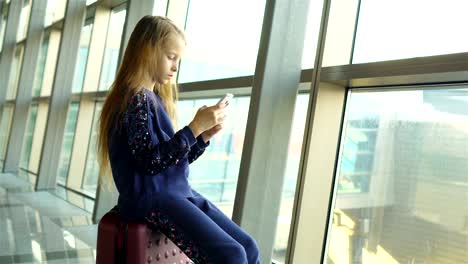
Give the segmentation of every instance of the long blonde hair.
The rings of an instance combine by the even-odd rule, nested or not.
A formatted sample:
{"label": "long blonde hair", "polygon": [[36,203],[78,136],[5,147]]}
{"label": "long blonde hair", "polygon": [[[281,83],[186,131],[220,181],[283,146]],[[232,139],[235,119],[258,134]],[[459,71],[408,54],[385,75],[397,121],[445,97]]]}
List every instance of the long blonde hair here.
{"label": "long blonde hair", "polygon": [[[158,66],[157,64],[159,56],[162,56],[162,50],[167,40],[172,33],[186,41],[183,32],[169,19],[165,17],[155,16],[144,16],[136,25],[131,35],[120,66],[115,79],[111,86],[101,111],[99,122],[99,128],[97,142],[97,154],[100,167],[100,177],[101,183],[112,183],[112,176],[109,161],[109,137],[111,130],[120,130],[122,117],[126,110],[130,99],[137,93],[142,90],[141,81],[149,76],[154,79],[153,75],[157,70]],[[173,124],[176,126],[176,107],[175,102],[178,98],[178,93],[176,85],[169,82],[164,85],[156,84],[153,90],[159,94]]]}

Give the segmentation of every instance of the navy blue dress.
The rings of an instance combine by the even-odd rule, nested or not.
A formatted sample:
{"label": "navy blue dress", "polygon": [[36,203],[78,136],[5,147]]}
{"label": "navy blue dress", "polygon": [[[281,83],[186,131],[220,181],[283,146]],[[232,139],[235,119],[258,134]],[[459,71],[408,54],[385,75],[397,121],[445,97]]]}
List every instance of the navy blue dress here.
{"label": "navy blue dress", "polygon": [[161,98],[155,93],[147,89],[143,89],[131,98],[129,105],[121,121],[121,128],[109,133],[109,157],[114,180],[119,193],[118,208],[122,216],[130,220],[140,220],[145,219],[150,227],[164,233],[189,257],[196,263],[259,263],[259,253],[255,240],[221,212],[215,205],[191,188],[188,180],[189,174],[189,164],[196,160],[205,150],[208,145],[204,142],[202,137],[195,138],[190,128],[186,126],[175,133]]}

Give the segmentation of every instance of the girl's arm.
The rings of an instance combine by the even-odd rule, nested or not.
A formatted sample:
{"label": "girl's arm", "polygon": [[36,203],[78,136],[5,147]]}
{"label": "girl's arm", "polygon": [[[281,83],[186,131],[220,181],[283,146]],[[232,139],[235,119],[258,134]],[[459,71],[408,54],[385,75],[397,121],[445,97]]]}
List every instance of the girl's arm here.
{"label": "girl's arm", "polygon": [[[171,166],[178,163],[179,160],[183,158],[189,153],[198,153],[197,148],[197,140],[194,136],[190,128],[187,126],[180,130],[168,141],[157,141],[150,116],[149,104],[146,93],[142,92],[137,94],[132,98],[124,119],[124,124],[128,137],[128,145],[132,154],[136,161],[139,168],[146,174],[154,175],[159,173]],[[192,146],[194,150],[191,152]]]}
{"label": "girl's arm", "polygon": [[193,145],[191,149],[188,154],[188,159],[189,163],[192,163],[193,162],[204,153],[205,149],[209,146],[209,140],[206,144],[204,141],[202,136],[201,135],[197,137],[197,143]]}

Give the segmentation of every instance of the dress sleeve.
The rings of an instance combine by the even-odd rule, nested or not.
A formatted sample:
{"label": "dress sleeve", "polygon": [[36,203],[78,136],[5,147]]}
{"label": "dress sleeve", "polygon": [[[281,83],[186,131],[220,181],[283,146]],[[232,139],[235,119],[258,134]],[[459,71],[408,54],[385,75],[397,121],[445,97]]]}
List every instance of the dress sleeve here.
{"label": "dress sleeve", "polygon": [[192,163],[193,162],[204,153],[205,149],[209,146],[210,142],[209,140],[206,144],[204,141],[201,135],[197,137],[197,143],[193,145],[191,149],[188,154],[188,159],[189,163]]}
{"label": "dress sleeve", "polygon": [[132,155],[135,159],[139,168],[143,173],[152,175],[157,174],[165,170],[176,163],[191,151],[191,146],[196,144],[197,140],[188,126],[180,130],[170,139],[166,141],[159,141],[154,131],[150,114],[149,101],[146,94],[141,92],[133,96],[124,117],[124,126],[128,135],[127,142]]}

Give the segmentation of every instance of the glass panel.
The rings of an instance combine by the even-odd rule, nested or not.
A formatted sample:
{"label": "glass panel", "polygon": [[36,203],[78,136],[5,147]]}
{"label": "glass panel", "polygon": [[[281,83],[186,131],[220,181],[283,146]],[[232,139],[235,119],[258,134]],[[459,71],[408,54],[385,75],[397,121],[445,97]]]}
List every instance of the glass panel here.
{"label": "glass panel", "polygon": [[468,257],[468,177],[466,173],[468,167],[468,89],[444,89],[439,90],[385,91],[352,91],[348,102],[343,136],[337,173],[335,204],[331,226],[328,236],[328,263],[463,263]]}
{"label": "glass panel", "polygon": [[69,109],[65,126],[64,136],[63,141],[60,162],[58,172],[58,182],[65,185],[67,179],[70,162],[71,152],[72,152],[73,142],[77,120],[79,107],[79,103],[71,103]]}
{"label": "glass panel", "polygon": [[306,69],[313,68],[314,66],[315,57],[318,38],[320,27],[321,17],[323,5],[323,0],[309,0],[309,6],[307,22],[306,31],[303,50],[302,61],[302,69]]}
{"label": "glass panel", "polygon": [[[254,1],[246,0],[233,1],[227,0],[208,0],[206,1],[190,1],[186,25],[187,49],[186,54],[182,59],[179,79],[180,83],[242,76],[253,75],[255,68],[265,6],[265,0]],[[243,19],[238,19],[240,14]]]}
{"label": "glass panel", "polygon": [[87,155],[89,148],[89,143],[90,143],[93,120],[95,105],[95,101],[84,99],[80,101],[77,124],[74,133],[73,144],[67,182],[67,187],[74,190],[81,191],[83,184],[83,179],[85,172]]}
{"label": "glass panel", "polygon": [[113,82],[116,74],[119,52],[122,38],[123,28],[125,22],[126,14],[126,9],[118,11],[113,11],[111,15],[107,36],[105,52],[104,59],[102,67],[101,77],[99,86],[99,90],[108,90]]}
{"label": "glass panel", "polygon": [[285,259],[288,241],[293,208],[294,198],[299,167],[302,145],[306,118],[309,98],[309,94],[299,94],[296,102],[290,139],[289,145],[288,156],[285,173],[285,181],[283,186],[279,217],[277,225],[275,242],[273,250],[273,258],[275,263],[285,263]]}
{"label": "glass panel", "polygon": [[[61,32],[57,30],[52,30],[49,35],[48,38],[44,38],[43,42],[47,40],[47,47],[45,64],[44,69],[43,76],[40,76],[41,71],[41,67],[42,66],[38,65],[35,78],[35,86],[37,81],[42,78],[42,80],[40,88],[34,88],[36,89],[40,89],[40,96],[51,96],[52,87],[55,73],[56,66],[61,37]],[[46,44],[44,42],[42,47],[44,50]],[[37,62],[40,63],[40,61]]]}
{"label": "glass panel", "polygon": [[4,4],[0,6],[1,10],[0,8],[0,52],[2,51],[4,39],[6,26],[6,22],[8,17],[7,14],[7,8],[5,2]]}
{"label": "glass panel", "polygon": [[47,3],[46,13],[45,18],[45,27],[46,27],[59,20],[63,18],[64,18],[65,10],[67,2],[66,0],[48,0]]}
{"label": "glass panel", "polygon": [[97,144],[96,146],[97,138],[97,126],[99,118],[100,113],[102,108],[102,102],[98,102],[100,103],[96,103],[93,120],[92,131],[89,145],[87,158],[84,179],[82,189],[91,196],[95,197],[96,193],[99,175],[99,165],[97,161]]}
{"label": "glass panel", "polygon": [[322,66],[324,67],[342,65],[349,65],[351,62],[351,58],[355,32],[355,27],[358,11],[358,7],[360,0],[332,0],[330,6],[329,18],[327,26],[326,41],[324,50]]}
{"label": "glass panel", "polygon": [[[250,101],[250,97],[234,97],[230,102],[227,119],[223,130],[213,137],[205,153],[190,166],[190,175],[189,179],[193,188],[209,199],[215,204],[228,216],[232,215],[233,206],[241,157],[246,125],[247,117]],[[213,105],[220,99],[206,99],[204,100],[184,100],[178,102],[178,124],[182,127],[188,124],[192,119],[198,108],[204,105]]]}
{"label": "glass panel", "polygon": [[86,68],[87,61],[92,30],[93,25],[92,23],[83,26],[80,38],[80,43],[78,56],[75,71],[72,89],[72,93],[77,93],[81,92],[83,85]]}
{"label": "glass panel", "polygon": [[47,54],[49,46],[49,34],[45,35],[44,36],[38,60],[38,64],[36,68],[35,78],[34,81],[32,95],[35,97],[39,96],[44,78],[45,68],[46,66]]}
{"label": "glass panel", "polygon": [[464,52],[468,52],[468,35],[463,33],[468,22],[468,17],[465,12],[468,8],[468,1],[459,0],[437,1],[415,0],[410,1],[402,0],[362,0],[354,54],[353,63],[360,63],[390,60]]}
{"label": "glass panel", "polygon": [[30,108],[29,113],[26,129],[21,156],[20,167],[26,169],[30,168],[29,167],[29,162],[31,154],[32,145],[35,126],[35,124],[37,116],[38,106],[33,104]]}
{"label": "glass panel", "polygon": [[14,109],[12,105],[5,105],[3,109],[3,114],[0,120],[0,159],[4,160],[5,159],[6,151],[7,143],[8,145],[9,134],[11,126],[13,114],[13,109]]}
{"label": "glass panel", "polygon": [[153,9],[153,15],[158,16],[166,16],[167,12],[167,10],[168,0],[155,0],[155,3]]}
{"label": "glass panel", "polygon": [[10,75],[10,80],[8,87],[7,95],[6,99],[8,100],[12,100],[16,98],[16,94],[17,92],[20,74],[23,57],[23,45],[19,45],[15,47],[15,55],[12,64]]}
{"label": "glass panel", "polygon": [[86,3],[87,7],[88,6],[98,1],[96,0],[87,0]]}
{"label": "glass panel", "polygon": [[22,1],[22,9],[20,13],[20,17],[17,35],[17,41],[18,41],[25,38],[27,34],[27,31],[29,23],[30,13],[31,9],[31,5],[30,0],[19,0]]}
{"label": "glass panel", "polygon": [[48,111],[48,107],[49,107],[48,103],[39,103],[37,110],[37,115],[34,128],[34,132],[32,140],[28,169],[30,171],[37,174],[38,173],[39,165],[43,144],[47,120]]}

